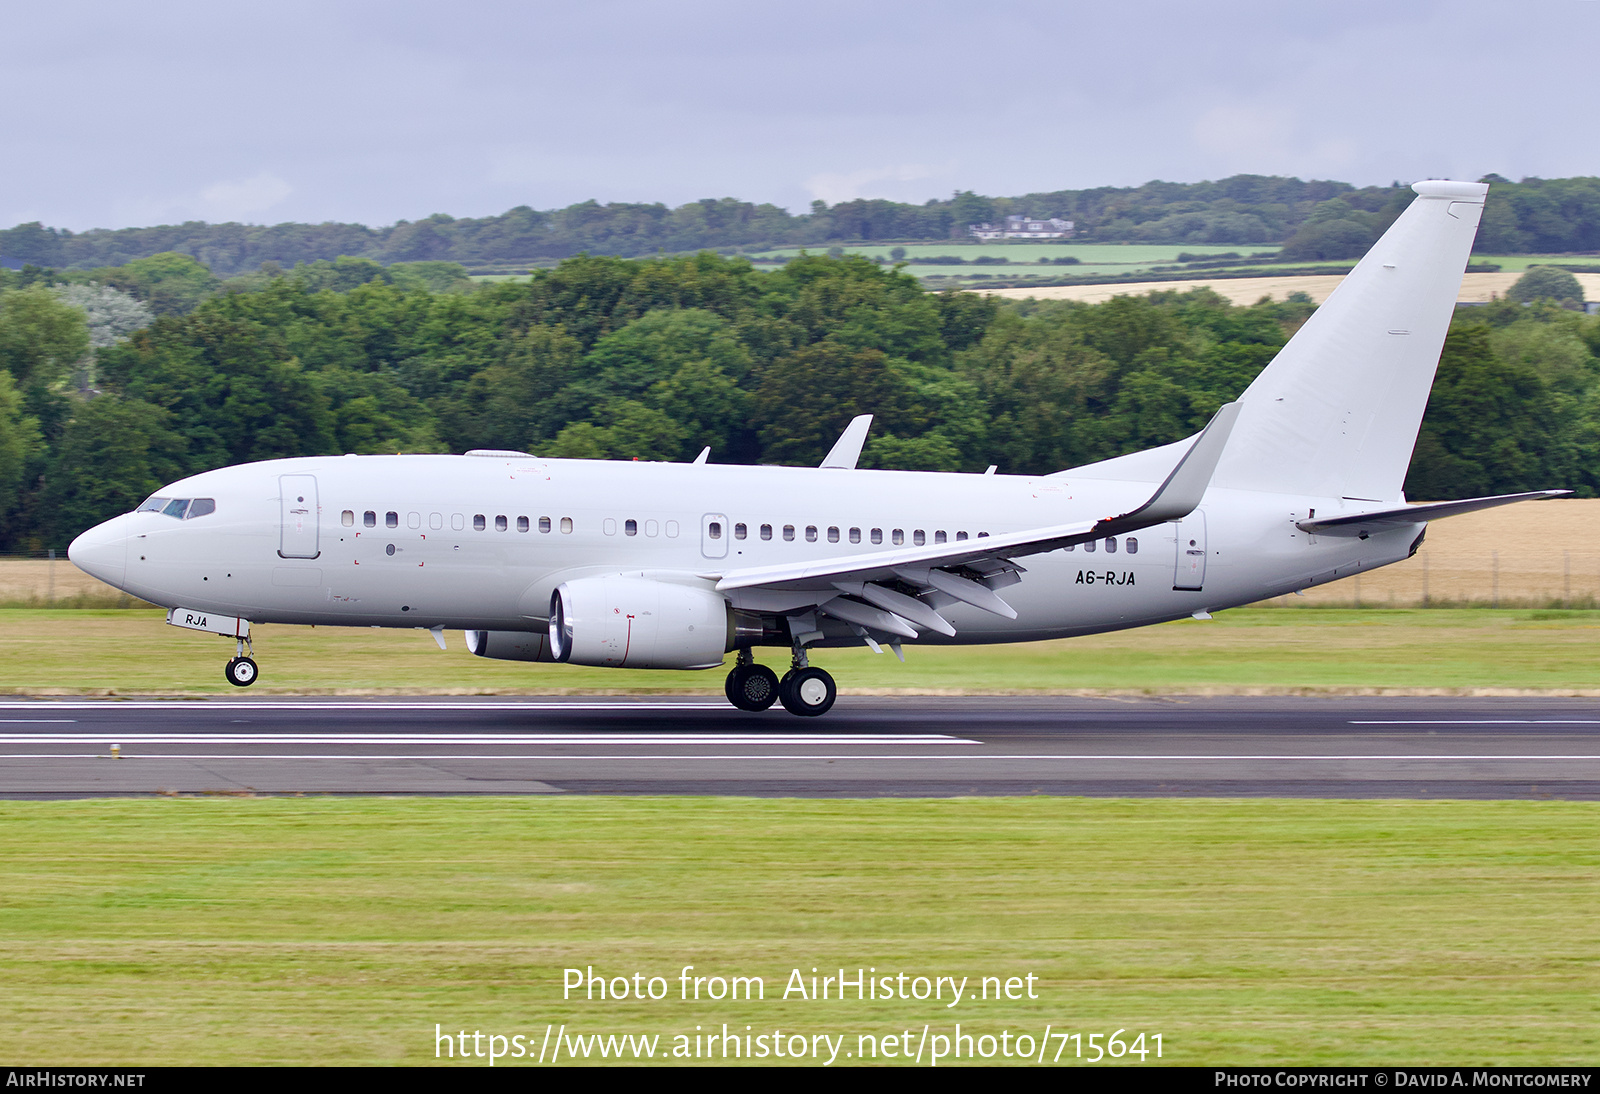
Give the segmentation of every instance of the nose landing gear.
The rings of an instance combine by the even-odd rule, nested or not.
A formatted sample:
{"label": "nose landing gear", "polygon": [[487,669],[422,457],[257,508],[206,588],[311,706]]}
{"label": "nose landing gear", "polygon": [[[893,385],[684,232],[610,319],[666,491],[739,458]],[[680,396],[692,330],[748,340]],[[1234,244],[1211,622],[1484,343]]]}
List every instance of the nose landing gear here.
{"label": "nose landing gear", "polygon": [[238,687],[247,687],[254,683],[258,677],[258,667],[252,656],[246,656],[246,648],[253,656],[253,647],[246,638],[238,638],[236,642],[236,656],[227,662],[224,671],[225,679],[231,684]]}

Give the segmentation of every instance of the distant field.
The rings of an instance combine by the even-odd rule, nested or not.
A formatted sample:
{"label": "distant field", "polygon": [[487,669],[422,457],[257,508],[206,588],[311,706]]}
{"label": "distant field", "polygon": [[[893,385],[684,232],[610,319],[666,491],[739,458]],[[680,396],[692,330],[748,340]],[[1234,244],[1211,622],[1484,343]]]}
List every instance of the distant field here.
{"label": "distant field", "polygon": [[[836,1067],[860,1062],[861,1036],[941,1034],[1075,1033],[1086,1057],[1090,1034],[1163,1035],[1161,1065],[1592,1065],[1600,1049],[1600,806],[1587,802],[984,799],[860,801],[541,796],[534,798],[173,800],[0,803],[6,846],[0,865],[0,1018],[9,1065],[436,1064],[436,1030],[520,1034],[537,1045],[550,1032],[659,1035],[656,1054],[701,1030],[843,1036]],[[1034,999],[947,1002],[782,999],[793,969],[835,976],[840,968],[911,977],[1033,977]],[[563,969],[591,967],[602,976],[662,976],[671,994],[661,1001],[563,999]],[[686,965],[702,976],[761,976],[765,999],[682,1002],[677,977]],[[1060,1063],[1078,1063],[1068,1041]]]}
{"label": "distant field", "polygon": [[[1173,281],[1130,282],[1115,284],[1042,286],[1037,288],[1016,287],[985,290],[981,282],[963,287],[1005,298],[1068,299],[1088,303],[1098,303],[1119,295],[1141,295],[1154,291],[1181,291],[1201,287],[1207,288],[1237,304],[1251,304],[1264,296],[1282,300],[1291,292],[1304,292],[1320,305],[1343,279],[1343,275],[1269,276],[1215,279],[1198,272],[1193,278]],[[1458,302],[1487,302],[1497,296],[1503,296],[1521,275],[1517,270],[1495,273],[1468,273],[1463,276]],[[1587,300],[1600,300],[1600,273],[1575,273]]]}

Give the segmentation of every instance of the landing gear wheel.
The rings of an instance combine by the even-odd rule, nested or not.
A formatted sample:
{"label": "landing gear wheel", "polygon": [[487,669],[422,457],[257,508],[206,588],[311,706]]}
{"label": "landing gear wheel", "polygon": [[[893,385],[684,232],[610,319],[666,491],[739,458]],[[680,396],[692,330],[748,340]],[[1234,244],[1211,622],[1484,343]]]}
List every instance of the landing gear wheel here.
{"label": "landing gear wheel", "polygon": [[759,712],[768,709],[779,697],[779,681],[775,672],[766,666],[755,664],[737,665],[726,677],[725,692],[731,704],[744,711]]}
{"label": "landing gear wheel", "polygon": [[830,674],[820,668],[809,667],[793,670],[785,675],[779,686],[779,698],[786,710],[793,714],[803,716],[819,716],[827,712],[835,702],[837,692],[835,683]]}
{"label": "landing gear wheel", "polygon": [[247,687],[254,683],[258,676],[258,668],[255,662],[249,657],[239,656],[230,660],[225,667],[225,677],[229,683],[239,687]]}

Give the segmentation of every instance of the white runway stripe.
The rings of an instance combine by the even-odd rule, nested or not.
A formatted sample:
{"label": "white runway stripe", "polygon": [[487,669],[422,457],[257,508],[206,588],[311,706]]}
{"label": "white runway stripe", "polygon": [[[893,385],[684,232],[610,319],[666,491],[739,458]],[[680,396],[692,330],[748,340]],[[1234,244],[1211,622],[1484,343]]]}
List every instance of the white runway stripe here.
{"label": "white runway stripe", "polygon": [[124,745],[135,744],[370,745],[375,746],[418,745],[455,746],[580,744],[590,746],[618,745],[641,746],[735,745],[828,746],[865,745],[888,746],[977,745],[977,741],[940,734],[811,734],[789,733],[755,734],[676,733],[668,734],[547,733],[446,734],[342,733],[117,733],[0,733],[0,747],[11,744],[82,744],[108,747],[112,741]]}
{"label": "white runway stripe", "polygon": [[[1468,762],[1501,761],[1600,761],[1600,754],[1288,755],[996,754],[992,753],[898,754],[793,754],[771,753],[727,754],[572,754],[552,753],[530,754],[343,754],[215,753],[209,754],[153,753],[136,756],[124,755],[122,759],[161,760],[385,760],[454,761],[464,760],[611,761],[672,762],[792,760],[855,761],[959,761],[1061,761],[1077,763],[1099,761],[1197,762],[1271,761],[1276,762],[1386,761]],[[0,761],[14,759],[94,759],[94,754],[79,753],[57,754],[27,753],[0,753]]]}
{"label": "white runway stripe", "polygon": [[1600,725],[1600,719],[1472,719],[1470,720],[1378,720],[1348,721],[1352,725],[1437,725],[1460,726],[1529,725]]}

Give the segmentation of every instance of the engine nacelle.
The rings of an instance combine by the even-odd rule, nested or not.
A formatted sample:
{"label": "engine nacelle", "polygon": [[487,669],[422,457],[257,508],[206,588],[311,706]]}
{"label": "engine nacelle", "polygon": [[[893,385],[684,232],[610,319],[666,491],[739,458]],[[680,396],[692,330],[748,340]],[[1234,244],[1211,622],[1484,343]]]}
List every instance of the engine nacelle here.
{"label": "engine nacelle", "polygon": [[508,631],[467,630],[465,634],[466,645],[470,652],[480,657],[518,661],[551,662],[555,660],[550,649],[548,635],[543,633]]}
{"label": "engine nacelle", "polygon": [[548,644],[556,661],[600,667],[703,669],[721,666],[724,654],[733,647],[733,613],[727,600],[713,589],[675,584],[646,578],[617,575],[583,578],[561,584],[552,594]]}

